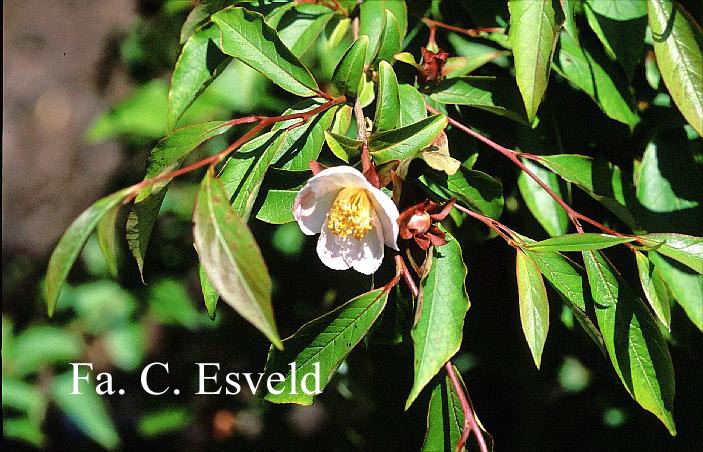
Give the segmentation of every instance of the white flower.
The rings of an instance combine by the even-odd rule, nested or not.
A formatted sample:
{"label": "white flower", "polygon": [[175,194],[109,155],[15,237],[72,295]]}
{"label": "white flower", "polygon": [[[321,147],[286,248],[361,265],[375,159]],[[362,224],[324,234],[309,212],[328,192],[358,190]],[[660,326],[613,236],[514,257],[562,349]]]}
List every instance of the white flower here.
{"label": "white flower", "polygon": [[349,166],[339,166],[326,169],[311,178],[298,194],[293,205],[293,214],[303,233],[307,235],[320,234],[317,245],[317,252],[323,263],[332,269],[341,270],[352,268],[364,274],[373,274],[379,267],[384,257],[384,244],[389,247],[398,250],[396,242],[399,230],[397,220],[399,213],[395,204],[388,196],[368,182],[361,172]]}

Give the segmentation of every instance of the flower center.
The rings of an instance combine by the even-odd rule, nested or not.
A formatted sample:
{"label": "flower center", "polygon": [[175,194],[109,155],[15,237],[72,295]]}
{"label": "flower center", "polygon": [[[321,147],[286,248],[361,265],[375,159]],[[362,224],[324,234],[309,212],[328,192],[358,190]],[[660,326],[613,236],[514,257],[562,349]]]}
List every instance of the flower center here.
{"label": "flower center", "polygon": [[343,238],[351,236],[358,240],[362,239],[372,227],[372,210],[371,203],[365,189],[361,188],[344,188],[338,194],[328,214],[327,223],[328,229],[333,233]]}

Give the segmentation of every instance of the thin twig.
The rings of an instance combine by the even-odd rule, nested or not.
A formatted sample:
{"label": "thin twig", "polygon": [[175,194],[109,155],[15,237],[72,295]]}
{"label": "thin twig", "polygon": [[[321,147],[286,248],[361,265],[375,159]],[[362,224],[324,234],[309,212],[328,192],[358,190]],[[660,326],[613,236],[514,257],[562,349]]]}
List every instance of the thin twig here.
{"label": "thin twig", "polygon": [[[579,233],[585,232],[579,220],[590,224],[608,234],[620,237],[630,237],[630,235],[620,233],[580,213],[572,208],[543,181],[520,160],[520,156],[543,164],[543,160],[540,156],[528,153],[519,152],[505,147],[493,141],[476,131],[448,116],[449,123],[466,134],[475,138],[502,154],[522,170],[552,197],[565,211]],[[437,110],[426,104],[426,109],[434,114],[440,113]],[[625,246],[632,247],[630,243]]]}
{"label": "thin twig", "polygon": [[323,104],[309,111],[271,117],[261,116],[252,116],[231,120],[224,123],[223,126],[228,126],[249,123],[258,122],[258,124],[234,142],[221,151],[211,156],[187,166],[178,169],[152,178],[145,179],[140,182],[129,187],[129,191],[122,204],[125,204],[129,202],[137,196],[142,189],[153,185],[179,176],[208,165],[214,165],[222,161],[231,153],[253,138],[266,128],[278,122],[300,119],[301,121],[295,123],[289,126],[287,130],[301,125],[305,123],[312,117],[338,104],[345,102],[345,95],[340,97],[332,98]]}
{"label": "thin twig", "polygon": [[464,415],[464,425],[461,436],[456,447],[457,452],[462,452],[471,431],[475,433],[477,443],[481,452],[488,452],[488,448],[486,444],[485,439],[476,419],[473,411],[459,379],[454,371],[453,363],[449,360],[445,365],[445,369],[459,399]]}
{"label": "thin twig", "polygon": [[436,27],[442,28],[472,37],[480,37],[484,33],[504,33],[506,29],[498,27],[487,27],[470,29],[449,25],[442,22],[436,21],[426,17],[421,20],[430,28],[431,32]]}

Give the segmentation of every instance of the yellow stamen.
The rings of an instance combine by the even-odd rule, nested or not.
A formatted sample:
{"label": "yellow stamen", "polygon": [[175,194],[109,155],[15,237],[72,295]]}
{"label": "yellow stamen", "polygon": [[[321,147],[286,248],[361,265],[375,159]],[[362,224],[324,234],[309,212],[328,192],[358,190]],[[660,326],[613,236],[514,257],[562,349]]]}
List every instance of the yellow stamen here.
{"label": "yellow stamen", "polygon": [[351,236],[358,240],[362,239],[372,228],[372,207],[366,190],[362,188],[344,188],[338,194],[329,212],[327,220],[327,227],[333,233],[343,238]]}

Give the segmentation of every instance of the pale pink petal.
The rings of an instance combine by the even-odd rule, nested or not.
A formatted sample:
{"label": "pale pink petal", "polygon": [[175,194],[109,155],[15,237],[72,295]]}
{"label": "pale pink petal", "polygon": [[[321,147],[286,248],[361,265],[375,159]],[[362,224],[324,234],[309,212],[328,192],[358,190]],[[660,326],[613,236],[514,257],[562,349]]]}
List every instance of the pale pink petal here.
{"label": "pale pink petal", "polygon": [[296,221],[297,221],[302,232],[307,235],[313,235],[321,232],[321,229],[326,219],[327,214],[331,207],[338,192],[328,192],[318,196],[309,186],[305,186],[297,195],[293,205],[293,214]]}
{"label": "pale pink petal", "polygon": [[374,229],[367,234],[360,240],[352,239],[356,246],[348,253],[348,258],[353,258],[351,265],[353,269],[361,273],[369,275],[375,273],[381,265],[384,255],[384,240],[382,231],[377,217],[374,217]]}
{"label": "pale pink petal", "polygon": [[319,196],[332,191],[337,192],[344,188],[351,187],[356,187],[365,188],[370,185],[361,172],[350,166],[336,166],[325,169],[308,180],[307,184],[314,193]]}
{"label": "pale pink petal", "polygon": [[397,220],[399,216],[399,212],[393,200],[380,190],[372,186],[367,189],[374,208],[379,219],[383,234],[383,238],[385,245],[395,250],[398,250],[397,239],[399,232],[399,227]]}
{"label": "pale pink petal", "polygon": [[327,267],[336,270],[345,270],[352,267],[348,264],[344,257],[345,251],[343,245],[338,244],[337,241],[338,237],[328,230],[325,224],[322,228],[320,236],[317,243],[317,252],[320,259]]}

